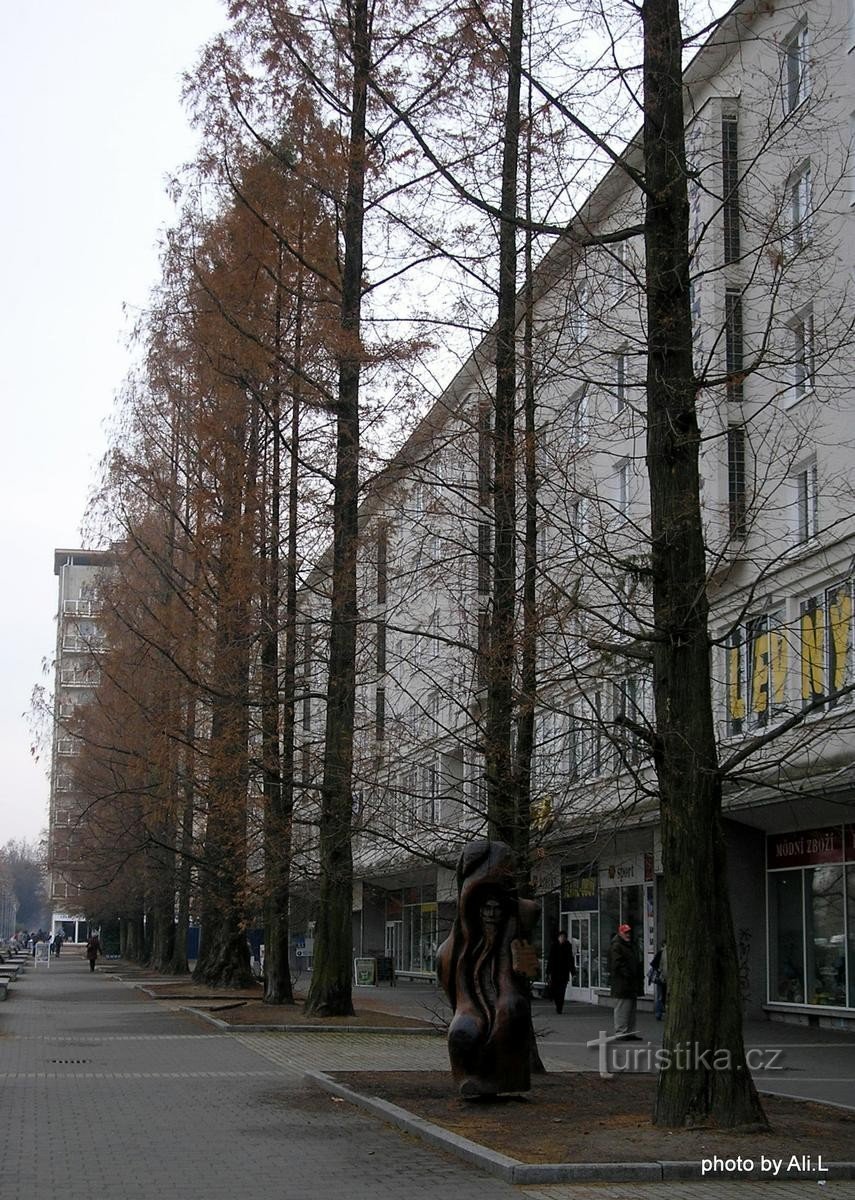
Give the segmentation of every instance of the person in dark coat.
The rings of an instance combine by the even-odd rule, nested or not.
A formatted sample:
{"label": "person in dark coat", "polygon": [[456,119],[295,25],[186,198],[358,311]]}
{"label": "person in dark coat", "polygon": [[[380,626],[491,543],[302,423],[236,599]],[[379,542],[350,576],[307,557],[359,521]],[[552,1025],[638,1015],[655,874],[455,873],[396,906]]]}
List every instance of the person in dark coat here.
{"label": "person in dark coat", "polygon": [[610,994],[616,1001],[614,1012],[614,1036],[618,1038],[637,1038],[636,1025],[637,996],[643,989],[643,972],[637,950],[631,938],[631,926],[622,923],[611,943],[608,956],[608,963],[610,975]]}
{"label": "person in dark coat", "polygon": [[574,958],[573,949],[564,930],[560,930],[556,941],[552,944],[547,961],[547,980],[549,991],[555,1005],[556,1013],[562,1014],[566,988],[570,979],[574,972]]}
{"label": "person in dark coat", "polygon": [[85,954],[89,962],[90,972],[94,972],[96,959],[101,953],[101,946],[99,937],[97,933],[93,932],[87,940]]}

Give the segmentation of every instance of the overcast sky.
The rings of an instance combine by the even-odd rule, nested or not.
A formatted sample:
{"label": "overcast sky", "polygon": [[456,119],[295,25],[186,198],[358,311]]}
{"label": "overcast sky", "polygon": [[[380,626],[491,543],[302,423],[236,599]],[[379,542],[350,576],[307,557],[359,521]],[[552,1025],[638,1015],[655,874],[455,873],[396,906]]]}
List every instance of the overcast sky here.
{"label": "overcast sky", "polygon": [[26,714],[34,684],[46,682],[41,663],[53,654],[57,597],[52,550],[80,545],[80,522],[105,443],[103,425],[131,360],[126,345],[127,329],[158,276],[158,232],[171,222],[173,210],[165,194],[165,177],[191,156],[196,143],[181,104],[181,72],[193,66],[202,43],[226,24],[221,0],[32,0],[2,6],[3,34],[0,44],[0,149],[4,183],[0,196],[3,245],[0,297],[0,392],[4,415],[0,431],[0,521],[2,525],[2,686],[0,690],[0,846],[11,837],[37,838],[47,819],[47,763],[33,763]]}

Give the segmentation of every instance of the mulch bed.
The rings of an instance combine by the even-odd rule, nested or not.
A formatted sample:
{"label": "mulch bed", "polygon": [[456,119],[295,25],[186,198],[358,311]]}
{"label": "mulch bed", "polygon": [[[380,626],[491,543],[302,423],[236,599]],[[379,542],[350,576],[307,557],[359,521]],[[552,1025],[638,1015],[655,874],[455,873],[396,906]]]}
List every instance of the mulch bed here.
{"label": "mulch bed", "polygon": [[363,1095],[379,1097],[459,1135],[526,1163],[696,1161],[713,1155],[759,1159],[760,1155],[784,1159],[784,1170],[792,1155],[822,1156],[823,1164],[855,1159],[855,1114],[813,1103],[764,1096],[764,1107],[772,1129],[770,1133],[709,1128],[669,1131],[652,1126],[650,1118],[655,1094],[655,1076],[625,1073],[606,1080],[592,1073],[555,1072],[532,1079],[532,1091],[522,1097],[505,1097],[490,1101],[464,1101],[458,1096],[450,1072],[334,1072],[331,1077]]}
{"label": "mulch bed", "polygon": [[302,1001],[292,1005],[269,1005],[257,1000],[238,1003],[218,997],[217,1002],[193,1001],[192,1007],[208,1012],[231,1025],[308,1026],[323,1026],[331,1028],[430,1028],[430,1023],[416,1019],[363,1008],[357,1009],[354,1016],[344,1017],[305,1016]]}

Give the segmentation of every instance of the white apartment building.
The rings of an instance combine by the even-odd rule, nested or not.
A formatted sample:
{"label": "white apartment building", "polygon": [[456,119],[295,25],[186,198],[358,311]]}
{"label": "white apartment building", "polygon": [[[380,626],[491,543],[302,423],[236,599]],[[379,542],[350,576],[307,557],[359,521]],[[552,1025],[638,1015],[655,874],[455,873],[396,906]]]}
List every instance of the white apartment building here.
{"label": "white apartment building", "polygon": [[103,572],[112,565],[115,556],[109,551],[58,549],[54,551],[54,573],[58,578],[58,600],[54,687],[54,720],[50,782],[48,863],[52,934],[62,928],[68,942],[86,942],[88,926],[85,916],[76,900],[79,890],[73,879],[74,865],[85,852],[76,832],[76,818],[78,810],[76,785],[71,765],[80,748],[70,730],[75,709],[90,700],[99,679],[98,657],[106,647],[99,619],[101,608],[98,596],[98,585]]}
{"label": "white apartment building", "polygon": [[[855,242],[855,20],[852,6],[817,2],[737,5],[691,63],[686,80],[699,410],[704,441],[702,501],[707,530],[716,713],[721,762],[731,764],[725,793],[731,893],[748,1011],[814,1023],[855,1020],[855,777],[853,591],[855,580],[855,396],[852,392]],[[664,901],[655,780],[641,743],[614,719],[652,720],[650,686],[643,662],[619,652],[651,629],[644,572],[649,508],[645,464],[643,246],[635,239],[581,250],[558,243],[537,270],[535,320],[538,472],[538,680],[532,792],[535,884],[543,909],[541,948],[561,926],[573,941],[579,969],[568,997],[593,1001],[608,992],[606,949],[619,921],[632,923],[648,963],[664,933]],[[479,658],[490,602],[490,350],[486,343],[466,363],[367,498],[362,508],[360,724],[356,803],[354,953],[391,956],[402,973],[428,974],[455,908],[454,864],[460,843],[485,831]],[[321,564],[302,593],[304,698],[298,720],[302,782],[316,783],[323,726],[324,572]],[[591,233],[617,231],[641,216],[641,198],[618,166],[591,193],[580,220]],[[775,728],[781,736],[749,755],[756,740]]]}

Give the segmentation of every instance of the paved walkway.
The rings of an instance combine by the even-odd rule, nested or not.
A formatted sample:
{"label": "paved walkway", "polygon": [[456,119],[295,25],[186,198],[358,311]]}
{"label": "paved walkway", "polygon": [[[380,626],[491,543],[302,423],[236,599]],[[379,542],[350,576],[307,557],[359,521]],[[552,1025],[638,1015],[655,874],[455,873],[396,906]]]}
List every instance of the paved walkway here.
{"label": "paved walkway", "polygon": [[[273,1200],[417,1200],[450,1196],[457,1200],[599,1200],[660,1199],[664,1186],[614,1185],[515,1188],[431,1149],[304,1085],[302,1071],[311,1068],[447,1066],[442,1041],[398,1035],[222,1033],[143,995],[131,982],[118,979],[107,964],[92,976],[83,960],[65,955],[49,969],[29,970],[0,1011],[0,1195],[6,1200],[234,1200],[252,1193]],[[716,1197],[773,1200],[801,1196],[807,1184],[715,1184]],[[710,1195],[710,1185],[679,1184],[666,1187],[673,1200],[692,1200]],[[833,1199],[855,1196],[855,1185],[828,1183],[822,1192]],[[401,989],[394,1005],[422,1002]]]}

